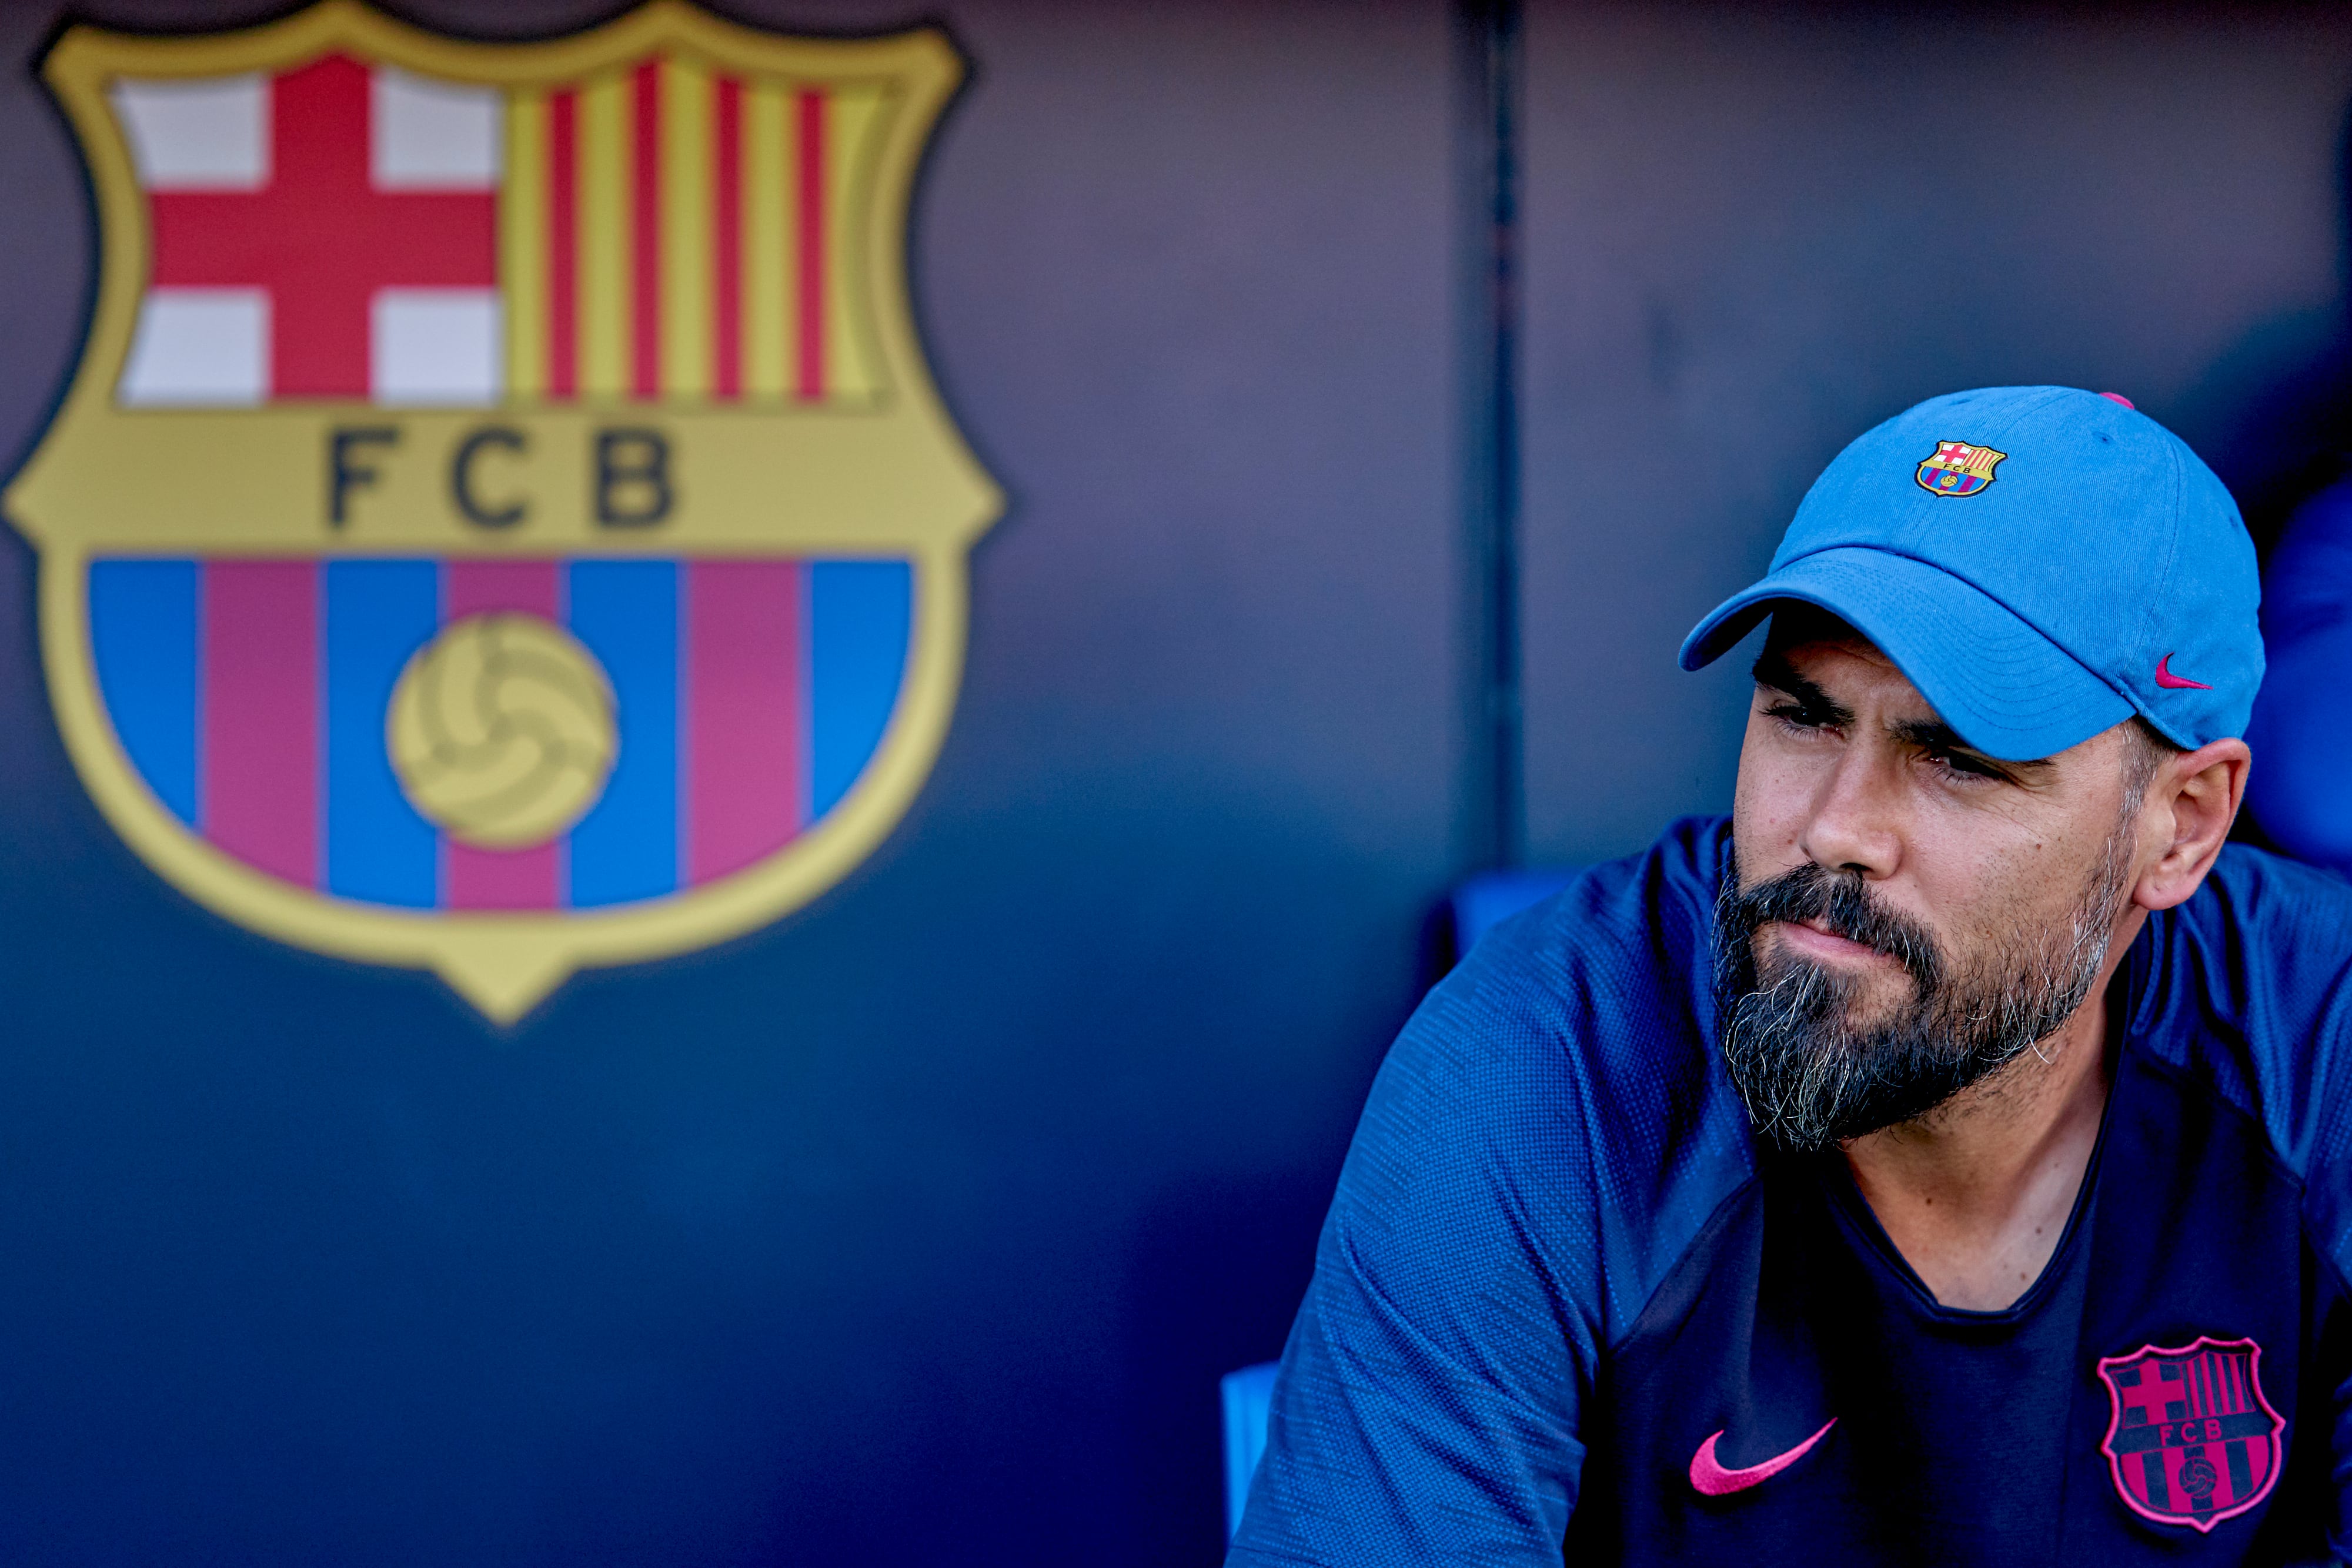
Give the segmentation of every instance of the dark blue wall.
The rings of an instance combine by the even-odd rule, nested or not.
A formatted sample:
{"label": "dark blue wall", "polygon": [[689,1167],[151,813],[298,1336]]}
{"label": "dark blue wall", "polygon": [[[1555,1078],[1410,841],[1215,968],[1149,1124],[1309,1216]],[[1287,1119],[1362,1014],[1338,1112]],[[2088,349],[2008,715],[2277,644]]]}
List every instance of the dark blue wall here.
{"label": "dark blue wall", "polygon": [[[1443,5],[943,3],[977,72],[944,125],[917,201],[917,300],[945,391],[1013,505],[977,553],[971,672],[947,751],[908,820],[874,859],[814,907],[719,952],[580,979],[506,1039],[425,979],[304,956],[242,934],[168,893],[100,822],[52,731],[34,653],[31,556],[10,536],[0,561],[0,1561],[68,1563],[1209,1563],[1218,1553],[1215,1375],[1277,1350],[1363,1085],[1411,1000],[1423,915],[1465,859],[1453,46]],[[1529,16],[1527,224],[1530,829],[1540,853],[1574,858],[1632,849],[1672,814],[1724,801],[1738,675],[1677,676],[1670,654],[1689,621],[1757,567],[1812,470],[1864,423],[1959,382],[2055,378],[2120,389],[2260,479],[2308,458],[2248,434],[2255,397],[2328,362],[2342,300],[2336,161],[2352,45],[2333,12],[2026,12],[1894,22],[1857,10],[1577,3]],[[73,155],[28,72],[50,10],[0,10],[0,454],[23,449],[72,359],[90,249]],[[426,24],[529,33],[592,19],[584,7],[446,3],[404,10]],[[730,7],[782,27],[893,27],[929,10],[837,0]],[[112,0],[91,14],[118,25],[225,25],[258,10]]]}

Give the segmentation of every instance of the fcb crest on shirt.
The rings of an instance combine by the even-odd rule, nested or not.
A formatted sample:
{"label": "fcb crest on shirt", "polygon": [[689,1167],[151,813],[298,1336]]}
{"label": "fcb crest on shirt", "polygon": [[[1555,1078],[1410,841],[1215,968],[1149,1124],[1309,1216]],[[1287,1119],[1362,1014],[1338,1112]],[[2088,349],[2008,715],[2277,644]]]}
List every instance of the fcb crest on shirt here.
{"label": "fcb crest on shirt", "polygon": [[1924,488],[1939,497],[1966,497],[1981,491],[1994,480],[1994,469],[2009,455],[1985,446],[1949,441],[1937,443],[1935,454],[1918,465],[1915,480]]}
{"label": "fcb crest on shirt", "polygon": [[43,68],[81,144],[100,218],[99,288],[85,352],[54,423],[5,499],[40,556],[42,651],[54,706],[80,775],[115,828],[152,867],[209,908],[276,939],[359,960],[433,968],[490,1018],[516,1019],[578,967],[645,959],[719,941],[803,904],[858,863],[898,819],[929,769],[955,698],[964,646],[965,551],[1003,505],[932,389],[906,297],[903,238],[916,164],[962,65],[936,30],[851,41],[773,37],[660,0],[587,33],[532,45],[459,42],[412,29],[348,0],[330,0],[256,29],[176,38],[68,30]]}
{"label": "fcb crest on shirt", "polygon": [[2096,1370],[2111,1399],[2111,1423],[2102,1446],[2122,1501],[2144,1519],[2208,1532],[2220,1522],[2252,1510],[2273,1490],[2282,1463],[2284,1420],[2273,1410],[2260,1385],[2261,1348],[2251,1339],[2221,1340],[2204,1336],[2179,1348],[2148,1344],[2129,1354],[2100,1359]]}

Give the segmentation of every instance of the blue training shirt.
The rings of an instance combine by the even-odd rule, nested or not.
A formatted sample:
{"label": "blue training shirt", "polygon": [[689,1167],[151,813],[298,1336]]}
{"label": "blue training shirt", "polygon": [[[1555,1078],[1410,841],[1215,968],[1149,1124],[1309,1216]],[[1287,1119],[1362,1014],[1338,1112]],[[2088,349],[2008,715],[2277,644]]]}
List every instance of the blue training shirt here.
{"label": "blue training shirt", "polygon": [[2110,990],[2113,1084],[2099,1142],[2064,1237],[2025,1297],[1997,1313],[1938,1306],[1879,1228],[1838,1155],[1789,1158],[1757,1143],[1718,1055],[1708,942],[1728,822],[1682,821],[1643,855],[1597,869],[1489,936],[1425,1000],[1381,1071],[1342,1175],[1276,1389],[1266,1448],[1229,1565],[1734,1562],[1768,1564],[2352,1561],[2352,888],[2326,874],[2232,844],[2189,902],[2149,917]]}

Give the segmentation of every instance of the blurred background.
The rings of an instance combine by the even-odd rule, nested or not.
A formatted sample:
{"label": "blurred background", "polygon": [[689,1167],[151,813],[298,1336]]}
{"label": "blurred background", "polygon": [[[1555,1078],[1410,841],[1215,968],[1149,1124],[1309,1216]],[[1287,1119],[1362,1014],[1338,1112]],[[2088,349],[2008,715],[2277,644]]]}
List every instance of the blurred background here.
{"label": "blurred background", "polygon": [[[1523,13],[1418,1],[727,0],[726,14],[787,33],[946,26],[971,63],[917,185],[910,256],[917,316],[947,402],[1011,504],[974,552],[970,664],[944,755],[894,836],[826,896],[761,932],[685,959],[580,975],[515,1030],[499,1032],[428,977],[312,957],[244,932],[170,891],[103,823],[64,755],[36,650],[34,553],[7,533],[0,565],[0,1558],[25,1563],[1212,1563],[1223,1551],[1218,1375],[1278,1354],[1362,1092],[1444,946],[1432,912],[1462,878],[1501,862],[1578,863],[1636,851],[1675,816],[1727,807],[1744,685],[1739,660],[1683,676],[1673,652],[1696,616],[1758,573],[1811,476],[1853,434],[1922,397],[1971,384],[2055,382],[2122,393],[2187,438],[2234,488],[2262,544],[2343,471],[2347,405],[2345,154],[2352,26],[2335,5],[1881,5],[1530,0]],[[0,463],[30,450],[79,353],[97,242],[76,147],[35,72],[62,9],[5,0],[0,23]],[[402,18],[468,37],[542,37],[614,14],[563,0],[404,2]],[[134,30],[216,30],[281,10],[220,0],[88,0],[75,16]]]}

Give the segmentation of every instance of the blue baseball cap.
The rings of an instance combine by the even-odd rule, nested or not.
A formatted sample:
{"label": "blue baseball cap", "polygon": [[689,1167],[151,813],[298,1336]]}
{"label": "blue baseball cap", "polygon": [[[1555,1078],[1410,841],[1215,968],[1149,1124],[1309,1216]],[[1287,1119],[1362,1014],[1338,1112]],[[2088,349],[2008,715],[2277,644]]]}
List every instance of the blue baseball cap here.
{"label": "blue baseball cap", "polygon": [[1861,435],[1832,462],[1802,501],[1764,578],[1716,608],[1687,637],[1679,654],[1683,669],[1698,670],[1728,650],[1783,601],[1814,604],[1851,624],[1886,655],[1967,743],[2000,759],[2028,760],[2058,753],[2137,714],[2184,749],[2243,734],[2263,672],[2256,557],[2232,497],[2185,443],[2116,395],[2044,386],[1970,390],[1926,401]]}

